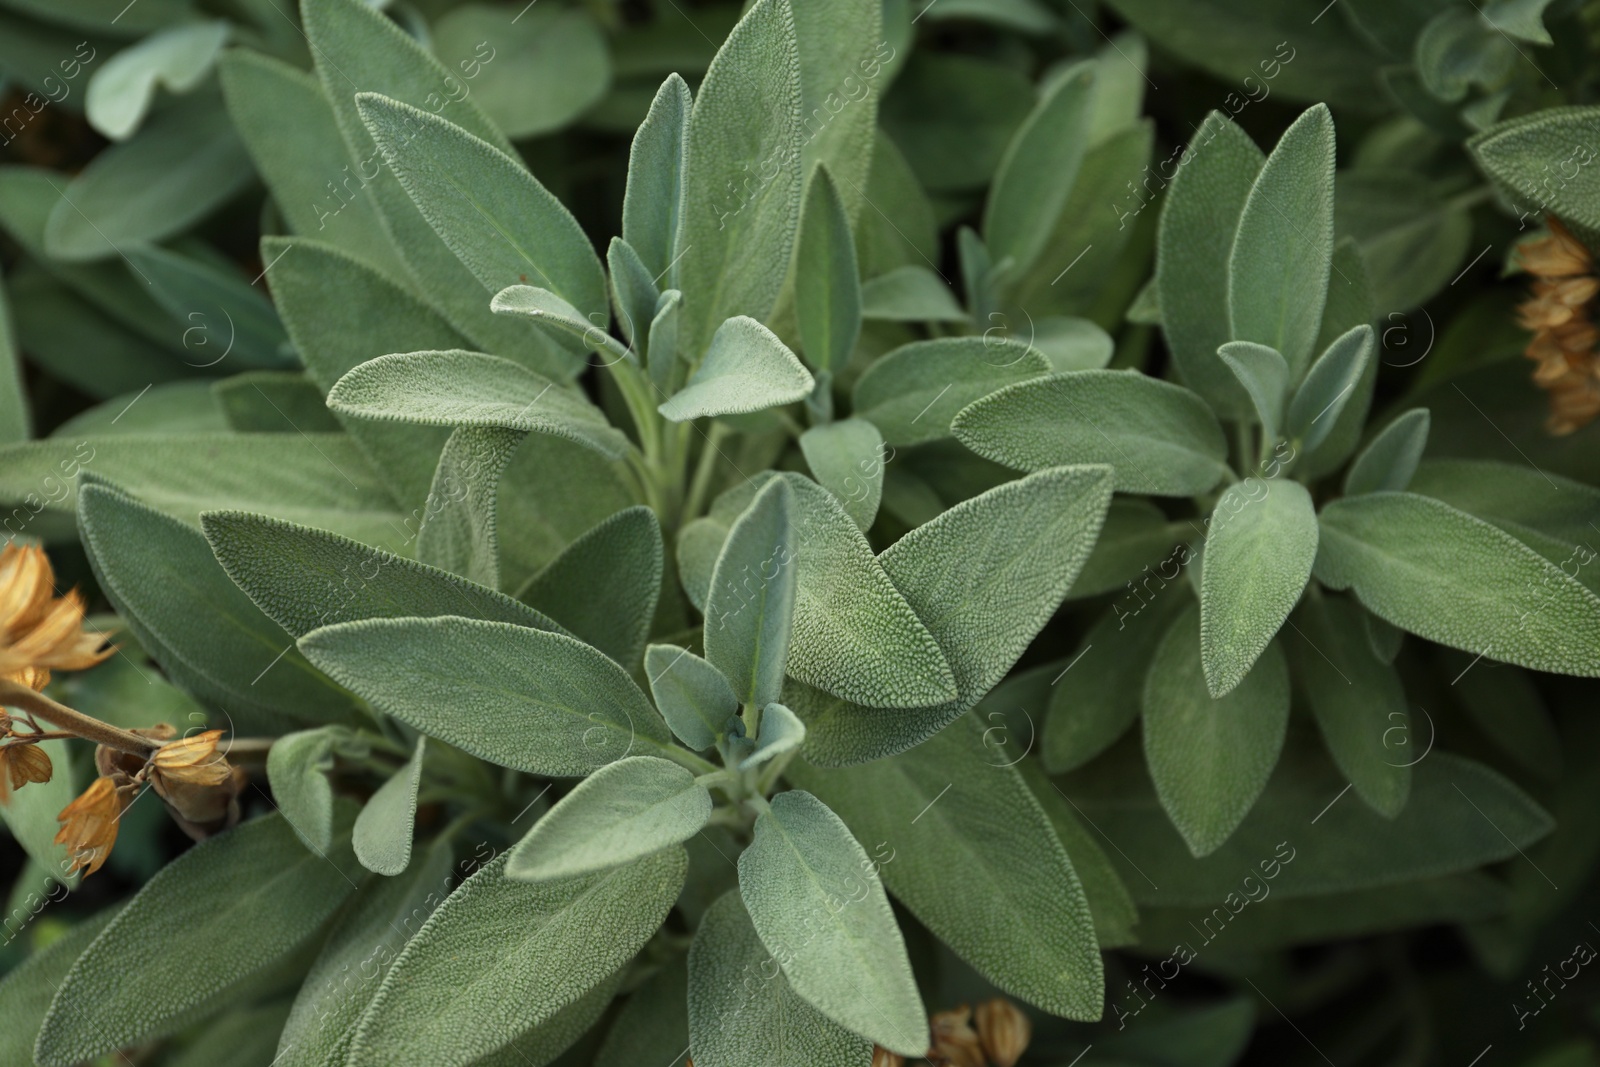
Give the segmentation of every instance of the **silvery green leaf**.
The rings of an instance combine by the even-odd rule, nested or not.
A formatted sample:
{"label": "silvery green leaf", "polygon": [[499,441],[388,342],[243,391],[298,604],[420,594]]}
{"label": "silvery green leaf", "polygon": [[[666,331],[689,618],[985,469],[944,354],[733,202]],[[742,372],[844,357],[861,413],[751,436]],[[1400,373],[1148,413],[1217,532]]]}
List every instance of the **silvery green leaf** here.
{"label": "silvery green leaf", "polygon": [[210,547],[230,579],[273,621],[297,638],[321,626],[370,618],[436,616],[465,613],[473,617],[556,631],[561,629],[554,621],[515,599],[442,570],[331,533],[244,512],[202,512],[201,525]]}
{"label": "silvery green leaf", "polygon": [[369,799],[355,820],[352,837],[353,850],[362,866],[378,874],[392,877],[403,873],[411,861],[413,832],[419,788],[422,776],[426,737],[419,735],[412,755]]}
{"label": "silvery green leaf", "polygon": [[1071,862],[1041,807],[1007,756],[989,745],[984,721],[967,714],[922,745],[872,766],[829,771],[795,765],[789,776],[832,807],[875,852],[869,863],[896,898],[956,953],[1004,991],[1054,1014],[1086,1021],[1100,1017],[1105,989],[1098,946],[1089,909]]}
{"label": "silvery green leaf", "polygon": [[793,492],[783,478],[770,480],[731,528],[716,562],[706,606],[704,633],[706,658],[731,684],[738,700],[746,706],[761,707],[777,699],[781,691],[794,621],[799,552],[795,540]]}
{"label": "silvery green leaf", "polygon": [[881,501],[886,443],[877,428],[863,418],[852,418],[810,428],[801,435],[798,442],[815,479],[835,496],[859,528],[864,531],[871,527]]}
{"label": "silvery green leaf", "polygon": [[792,711],[782,704],[773,702],[766,705],[761,715],[759,732],[755,738],[756,746],[749,756],[739,762],[738,767],[741,771],[748,771],[765,764],[776,757],[799,749],[805,739],[806,731],[804,724]]}
{"label": "silvery green leaf", "polygon": [[[641,986],[630,994],[614,1018],[594,1060],[594,1067],[634,1067],[649,1063],[651,1057],[661,1057],[665,1049],[688,1050],[690,1043],[687,1007],[688,985],[687,960],[686,955],[677,955]],[[691,854],[691,884],[694,859]]]}
{"label": "silvery green leaf", "polygon": [[1099,370],[1062,373],[1010,386],[962,408],[951,425],[958,440],[980,455],[1014,468],[1033,471],[1064,464],[1108,464],[1114,467],[1117,491],[1186,496],[1206,492],[1228,473],[1226,444],[1215,416],[1199,396],[1181,387],[1136,372]]}
{"label": "silvery green leaf", "polygon": [[1152,661],[1143,694],[1144,752],[1161,804],[1195,857],[1207,856],[1223,844],[1251,810],[1276,765],[1284,741],[1289,709],[1289,676],[1283,653],[1276,642],[1270,642],[1245,679],[1219,699],[1210,697],[1202,665],[1199,610],[1191,604],[1169,628]]}
{"label": "silvery green leaf", "polygon": [[580,639],[596,647],[626,668],[633,668],[643,651],[662,585],[663,549],[659,522],[649,507],[635,506],[617,512],[577,539],[518,592],[518,598],[537,608]]}
{"label": "silvery green leaf", "polygon": [[1342,409],[1359,387],[1373,353],[1374,335],[1371,326],[1363,324],[1352,328],[1332,342],[1314,363],[1289,404],[1286,427],[1287,435],[1308,451],[1315,449],[1332,433]]}
{"label": "silvery green leaf", "polygon": [[1267,346],[1247,341],[1233,341],[1220,346],[1218,356],[1230,369],[1249,395],[1267,441],[1276,441],[1283,424],[1284,411],[1288,401],[1289,367],[1281,354]]}
{"label": "silvery green leaf", "polygon": [[1589,565],[1600,517],[1600,488],[1520,464],[1464,459],[1435,458],[1421,462],[1410,485],[1413,491],[1442,501],[1504,529],[1592,588],[1600,578]]}
{"label": "silvery green leaf", "polygon": [[796,264],[795,303],[801,347],[808,364],[820,372],[837,372],[848,363],[860,332],[862,313],[862,295],[854,243],[846,207],[827,167],[820,167],[809,183],[800,224]]}
{"label": "silvery green leaf", "polygon": [[694,837],[712,815],[712,796],[689,771],[668,760],[649,756],[634,756],[611,763],[586,778],[535,823],[533,828],[511,851],[505,877],[518,881],[548,882],[601,872],[633,862]]}
{"label": "silvery green leaf", "polygon": [[1228,693],[1245,678],[1304,592],[1317,554],[1318,521],[1311,495],[1300,483],[1285,479],[1265,480],[1251,478],[1225,489],[1210,518],[1201,578],[1200,643],[1207,688],[1214,699]]}
{"label": "silvery green leaf", "polygon": [[[1081,599],[1132,586],[1133,580],[1148,581],[1148,572],[1153,568],[1164,569],[1169,551],[1187,536],[1194,536],[1199,530],[1188,525],[1171,523],[1163,512],[1147,500],[1136,498],[1113,499],[1094,550],[1084,565],[1069,594],[1071,599]],[[1131,605],[1136,608],[1142,598]]]}
{"label": "silvery green leaf", "polygon": [[868,280],[861,285],[861,314],[864,319],[913,322],[965,322],[970,318],[944,281],[928,267],[915,264],[904,264]]}
{"label": "silvery green leaf", "polygon": [[1211,111],[1196,131],[1192,147],[1183,157],[1164,204],[1157,237],[1156,289],[1165,338],[1180,379],[1205,398],[1222,417],[1238,417],[1250,410],[1249,397],[1217,355],[1218,347],[1237,338],[1231,328],[1228,307],[1229,263],[1238,221],[1266,158],[1247,134],[1220,111]]}
{"label": "silvery green leaf", "polygon": [[1074,184],[1089,143],[1089,129],[1093,117],[1094,67],[1088,63],[1049,85],[1012,140],[1002,158],[987,199],[982,230],[996,261],[1009,257],[1018,273],[1027,273],[1044,248]]}
{"label": "silvery green leaf", "polygon": [[656,706],[678,740],[695,751],[704,751],[719,743],[727,733],[727,723],[739,713],[739,701],[725,676],[707,661],[685,649],[669,644],[651,644],[645,654],[645,671]]}
{"label": "silvery green leaf", "polygon": [[1418,36],[1415,49],[1415,67],[1423,86],[1432,97],[1451,103],[1463,102],[1474,85],[1492,89],[1504,82],[1517,58],[1517,47],[1496,27],[1486,24],[1479,11],[1445,9],[1438,12],[1427,24]]}
{"label": "silvery green leaf", "polygon": [[328,394],[329,409],[362,418],[442,426],[473,426],[552,434],[588,447],[611,459],[624,455],[629,446],[626,436],[608,424],[603,413],[581,396],[509,360],[494,356],[462,351],[396,353],[367,361],[344,375]]}
{"label": "silvery green leaf", "polygon": [[461,425],[454,430],[445,444],[416,536],[416,554],[422,562],[459,575],[493,590],[500,586],[497,508],[498,486],[502,473],[525,436],[523,430],[493,425]]}
{"label": "silvery green leaf", "polygon": [[116,904],[75,922],[56,939],[23,959],[0,980],[0,1053],[8,1063],[32,1064],[36,1037],[59,987],[76,961],[120,910]]}
{"label": "silvery green leaf", "polygon": [[724,321],[736,317],[764,318],[772,308],[787,272],[801,207],[803,142],[801,78],[795,20],[788,0],[759,0],[733,29],[711,63],[690,111],[685,138],[683,215],[678,238],[680,261],[669,283],[686,294],[680,346],[691,361],[697,363]]}
{"label": "silvery green leaf", "polygon": [[999,682],[1056,610],[1093,546],[1111,496],[1111,474],[1105,467],[1067,467],[1043,471],[1003,485],[957,505],[903,537],[881,555],[881,565],[940,644],[953,672],[956,693],[934,706],[887,713],[881,703],[835,699],[799,686],[786,689],[785,702],[808,724],[807,759],[822,766],[846,766],[894,754],[918,744],[959,718]]}
{"label": "silvery green leaf", "polygon": [[778,794],[756,821],[753,841],[738,858],[740,893],[760,940],[775,958],[794,991],[834,1022],[893,1051],[916,1056],[927,1050],[926,1017],[898,926],[871,860],[840,818],[808,792],[793,790]]}
{"label": "silvery green leaf", "polygon": [[[200,843],[162,868],[87,948],[64,978],[39,1033],[35,1054],[41,1064],[65,1067],[164,1035],[187,1022],[201,1005],[220,1006],[253,976],[286,959],[314,937],[354,888],[351,876],[359,871],[349,853],[347,818],[333,850],[322,856],[304,849],[282,816],[267,815]],[[130,972],[125,961],[137,957],[140,966]],[[215,951],[218,944],[228,945],[226,954]]]}
{"label": "silvery green leaf", "polygon": [[874,279],[902,266],[915,264],[934,269],[932,260],[938,256],[938,241],[934,213],[927,194],[894,142],[880,129],[875,140],[865,200],[869,207],[860,214],[856,236],[858,254],[864,279]]}
{"label": "silvery green leaf", "polygon": [[85,113],[90,125],[112,141],[124,141],[137,130],[161,85],[177,95],[194,89],[211,70],[230,31],[227,21],[182,22],[157,32],[111,57],[90,76],[85,95]]}
{"label": "silvery green leaf", "polygon": [[[533,884],[508,879],[504,855],[478,871],[440,905],[394,963],[361,1020],[347,1064],[356,1067],[420,1060],[442,1067],[466,1067],[505,1050],[508,1045],[537,1040],[538,1030],[581,1002],[633,956],[660,926],[684,882],[685,858],[682,849],[674,848],[599,874]],[[578,930],[604,931],[604,937],[572,936]],[[508,1052],[489,1062],[524,1062]]]}
{"label": "silvery green leaf", "polygon": [[1456,198],[1448,197],[1435,181],[1420,174],[1399,170],[1353,170],[1337,176],[1335,226],[1338,237],[1355,239],[1368,268],[1379,304],[1387,310],[1402,312],[1420,306],[1456,278],[1463,267],[1473,238],[1473,221],[1469,207]]}
{"label": "silvery green leaf", "polygon": [[578,777],[640,749],[646,751],[669,742],[660,718],[627,674],[603,653],[570,637],[503,623],[445,617],[430,619],[375,619],[323,627],[300,638],[300,646],[315,664],[378,708],[424,733],[502,766],[553,777]]}
{"label": "silvery green leaf", "polygon": [[668,394],[680,384],[688,366],[681,356],[678,340],[683,295],[677,289],[669,289],[659,294],[650,326],[647,349],[649,354],[648,368],[652,384],[663,395]]}
{"label": "silvery green leaf", "polygon": [[1403,491],[1407,489],[1421,459],[1427,440],[1431,415],[1427,408],[1412,408],[1393,420],[1362,451],[1350,467],[1344,480],[1343,489],[1346,496],[1379,491]]}
{"label": "silvery green leaf", "polygon": [[[1466,144],[1483,171],[1516,193],[1520,224],[1535,220],[1546,211],[1590,229],[1600,228],[1600,204],[1594,196],[1594,173],[1579,159],[1588,144],[1587,134],[1600,109],[1591,105],[1543,108],[1503,121],[1471,137]],[[1576,167],[1577,172],[1569,177],[1568,167]]]}
{"label": "silvery green leaf", "polygon": [[1106,331],[1090,320],[1068,316],[1050,316],[1032,323],[1033,333],[1028,343],[1043,352],[1055,372],[1102,369],[1112,360],[1115,347],[1114,341]]}
{"label": "silvery green leaf", "polygon": [[276,807],[307,847],[318,854],[324,854],[332,845],[334,829],[334,795],[327,773],[333,769],[336,748],[349,733],[340,727],[323,727],[285,734],[274,741],[267,757],[266,772]]}
{"label": "silvery green leaf", "polygon": [[[1350,239],[1341,239],[1335,246],[1328,296],[1316,349],[1323,352],[1348,330],[1373,323],[1378,314],[1361,251]],[[1375,389],[1380,361],[1371,357],[1347,399],[1341,402],[1336,418],[1330,414],[1333,427],[1321,444],[1307,452],[1297,466],[1296,477],[1309,482],[1334,472],[1347,461],[1361,442]]]}
{"label": "silvery green leaf", "polygon": [[824,166],[838,183],[837,191],[852,225],[869,207],[865,206],[877,124],[878,102],[889,82],[882,58],[887,41],[882,19],[883,5],[875,0],[817,0],[791,4],[798,56],[802,140],[799,161],[801,174],[811,181],[819,166]]}
{"label": "silvery green leaf", "polygon": [[636,134],[630,152],[622,221],[622,238],[634,248],[659,285],[675,261],[678,232],[684,213],[684,160],[692,98],[688,86],[675,72],[664,80]]}
{"label": "silvery green leaf", "polygon": [[1037,378],[1051,370],[1049,362],[1040,351],[1016,342],[973,337],[920,340],[895,349],[874,362],[858,380],[853,393],[854,414],[873,423],[889,443],[897,446],[924,443],[950,435],[952,418],[964,407],[1009,385]]}
{"label": "silvery green leaf", "polygon": [[701,417],[758,412],[803,400],[811,394],[815,384],[811,375],[791,350],[773,332],[751,317],[737,315],[717,327],[709,348],[684,387],[657,408],[671,422],[682,422]]}
{"label": "silvery green leaf", "polygon": [[1316,565],[1317,578],[1333,589],[1349,589],[1374,614],[1417,635],[1471,653],[1540,670],[1585,676],[1600,676],[1600,597],[1509,533],[1438,500],[1416,494],[1383,492],[1336,500],[1324,507],[1320,517],[1322,535]]}
{"label": "silvery green leaf", "polygon": [[584,348],[601,353],[609,364],[624,359],[637,363],[638,358],[634,351],[625,347],[606,331],[607,319],[595,312],[595,320],[586,319],[581,312],[561,297],[547,289],[525,285],[512,285],[496,293],[489,304],[495,313],[523,316],[571,337]]}
{"label": "silvery green leaf", "polygon": [[318,433],[336,433],[344,429],[324,404],[322,390],[301,371],[273,370],[244,371],[211,385],[214,406],[224,419],[227,428],[243,433],[293,433],[301,430]]}
{"label": "silvery green leaf", "polygon": [[758,1063],[766,1067],[868,1067],[873,1057],[872,1043],[840,1026],[799,996],[781,970],[773,966],[775,957],[762,943],[738,894],[729,891],[710,907],[696,932],[689,954],[689,1050],[695,1063],[704,1067],[742,1067]]}
{"label": "silvery green leaf", "polygon": [[608,274],[615,313],[624,335],[629,341],[632,350],[637,351],[648,342],[648,333],[655,316],[660,295],[652,274],[632,246],[620,238],[613,237],[607,251]]}
{"label": "silvery green leaf", "polygon": [[501,547],[505,587],[518,590],[573,542],[613,514],[639,502],[637,484],[623,461],[609,459],[590,449],[551,435],[528,435],[503,474],[498,510],[508,535]]}
{"label": "silvery green leaf", "polygon": [[1321,596],[1309,599],[1295,617],[1302,621],[1284,636],[1294,654],[1293,663],[1331,756],[1360,798],[1385,817],[1393,818],[1405,807],[1411,784],[1411,763],[1417,759],[1408,704],[1399,674],[1372,652],[1361,622],[1364,611],[1343,597]]}

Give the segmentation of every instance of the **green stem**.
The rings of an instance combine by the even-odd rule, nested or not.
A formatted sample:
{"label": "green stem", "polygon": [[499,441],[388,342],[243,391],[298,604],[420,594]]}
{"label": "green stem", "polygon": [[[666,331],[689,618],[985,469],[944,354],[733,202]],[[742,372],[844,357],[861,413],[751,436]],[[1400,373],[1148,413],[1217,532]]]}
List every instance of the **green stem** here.
{"label": "green stem", "polygon": [[80,737],[123,752],[147,758],[161,747],[163,743],[121,729],[93,718],[50,699],[26,686],[10,681],[0,681],[0,705],[16,707]]}
{"label": "green stem", "polygon": [[720,445],[730,433],[725,424],[713,420],[697,463],[683,510],[683,518],[690,519],[697,517],[704,512],[720,453]]}
{"label": "green stem", "polygon": [[722,768],[687,750],[671,744],[660,746],[659,755],[688,769],[702,775],[720,772]]}

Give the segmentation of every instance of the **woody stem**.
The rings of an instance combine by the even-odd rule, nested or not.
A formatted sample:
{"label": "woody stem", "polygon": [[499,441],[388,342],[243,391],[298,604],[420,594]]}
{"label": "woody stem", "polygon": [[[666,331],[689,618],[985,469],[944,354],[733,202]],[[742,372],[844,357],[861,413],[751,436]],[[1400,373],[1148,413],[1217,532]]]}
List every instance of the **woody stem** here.
{"label": "woody stem", "polygon": [[10,681],[0,681],[0,705],[16,707],[84,739],[140,757],[147,757],[160,747],[160,743],[107,724],[52,700],[26,686]]}

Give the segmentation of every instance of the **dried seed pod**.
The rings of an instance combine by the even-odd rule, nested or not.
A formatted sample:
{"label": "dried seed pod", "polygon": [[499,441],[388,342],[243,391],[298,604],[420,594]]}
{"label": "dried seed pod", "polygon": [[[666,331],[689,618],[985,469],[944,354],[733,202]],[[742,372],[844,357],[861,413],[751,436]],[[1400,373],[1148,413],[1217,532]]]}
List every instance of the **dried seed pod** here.
{"label": "dried seed pod", "polygon": [[901,1055],[890,1051],[880,1046],[875,1046],[873,1050],[873,1056],[870,1067],[903,1067],[905,1061]]}
{"label": "dried seed pod", "polygon": [[953,1009],[933,1015],[930,1020],[932,1042],[928,1059],[939,1067],[988,1067],[977,1032],[971,1026],[971,1008],[965,1004]]}
{"label": "dried seed pod", "polygon": [[1027,1049],[1031,1035],[1031,1022],[1023,1012],[1005,998],[994,998],[979,1005],[975,1013],[977,1029],[982,1046],[995,1067],[1013,1067]]}
{"label": "dried seed pod", "polygon": [[54,841],[66,846],[72,859],[70,871],[87,868],[86,875],[92,875],[103,865],[114,845],[121,815],[137,792],[138,786],[125,774],[99,777],[58,815],[61,828]]}

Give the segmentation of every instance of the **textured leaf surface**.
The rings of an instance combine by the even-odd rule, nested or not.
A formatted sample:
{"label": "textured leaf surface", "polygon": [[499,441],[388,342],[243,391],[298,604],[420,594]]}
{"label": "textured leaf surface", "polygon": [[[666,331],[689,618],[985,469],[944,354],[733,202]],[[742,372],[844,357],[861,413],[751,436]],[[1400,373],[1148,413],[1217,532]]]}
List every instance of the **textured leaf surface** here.
{"label": "textured leaf surface", "polygon": [[1361,385],[1373,354],[1374,334],[1370,325],[1362,324],[1342,334],[1327,347],[1314,363],[1289,404],[1286,431],[1290,438],[1299,441],[1308,452],[1317,448],[1333,433],[1342,409],[1353,400]]}
{"label": "textured leaf surface", "polygon": [[862,314],[865,319],[918,322],[966,322],[970,317],[956,300],[948,285],[928,267],[917,264],[904,264],[866,281],[861,288]]}
{"label": "textured leaf surface", "polygon": [[1286,731],[1289,707],[1289,673],[1278,644],[1269,643],[1249,675],[1226,695],[1214,700],[1208,692],[1203,672],[1199,636],[1199,611],[1191,605],[1171,626],[1152,660],[1143,695],[1144,750],[1160,800],[1194,856],[1206,856],[1223,844],[1251,810],[1276,765]]}
{"label": "textured leaf surface", "polygon": [[687,1007],[688,985],[686,956],[677,956],[642,986],[631,993],[616,1016],[594,1060],[594,1067],[670,1067],[667,1057],[688,1052],[690,1043]]}
{"label": "textured leaf surface", "polygon": [[354,852],[361,865],[378,874],[392,877],[403,873],[410,863],[419,786],[422,776],[426,737],[418,737],[413,755],[369,799],[355,821],[352,838]]}
{"label": "textured leaf surface", "polygon": [[963,409],[952,424],[956,437],[979,455],[1018,469],[1033,470],[1065,464],[1111,464],[1117,491],[1182,496],[1209,491],[1226,473],[1226,447],[1218,421],[1200,397],[1184,388],[1137,373],[1101,370],[1064,373],[1007,387]]}
{"label": "textured leaf surface", "polygon": [[772,479],[731,528],[716,563],[706,605],[704,635],[706,658],[730,683],[737,699],[746,706],[762,707],[777,699],[781,691],[793,627],[798,565],[792,516],[793,493],[785,479]]}
{"label": "textured leaf surface", "polygon": [[564,298],[544,288],[517,284],[497,291],[491,301],[491,308],[498,314],[520,315],[568,336],[583,347],[601,353],[608,363],[621,359],[630,359],[637,362],[637,356],[610,336],[606,329],[607,318],[603,313],[591,312],[588,317]]}
{"label": "textured leaf surface", "polygon": [[798,443],[816,481],[836,497],[858,527],[865,532],[870,528],[877,513],[882,494],[885,442],[877,428],[865,419],[852,418],[810,428],[801,436]]}
{"label": "textured leaf surface", "polygon": [[512,850],[505,877],[519,881],[546,882],[592,874],[628,864],[691,838],[704,826],[712,812],[712,797],[687,769],[662,758],[636,755],[607,765],[588,777],[547,812]]}
{"label": "textured leaf surface", "polygon": [[1051,369],[1042,353],[1028,346],[1007,342],[996,343],[986,338],[946,338],[911,343],[897,348],[874,363],[858,380],[852,397],[855,415],[874,423],[892,445],[919,444],[949,435],[952,420],[965,406],[1006,386],[1038,377]]}
{"label": "textured leaf surface", "polygon": [[1318,533],[1317,515],[1309,492],[1300,483],[1282,479],[1268,481],[1252,478],[1232,486],[1222,494],[1210,520],[1202,571],[1200,642],[1207,688],[1217,698],[1240,684],[1297,603],[1308,582],[1317,553]]}
{"label": "textured leaf surface", "polygon": [[622,219],[622,237],[635,249],[653,277],[660,279],[674,260],[678,229],[684,206],[684,155],[687,139],[687,126],[692,100],[689,88],[676,72],[663,81],[631,145]]}
{"label": "textured leaf surface", "polygon": [[467,425],[457,427],[445,443],[416,536],[416,554],[421,561],[459,575],[492,590],[500,585],[497,503],[499,479],[525,436],[521,430],[497,426]]}
{"label": "textured leaf surface", "polygon": [[841,819],[810,793],[794,790],[777,795],[756,822],[754,840],[739,858],[740,894],[762,943],[777,958],[788,981],[799,995],[835,1022],[894,1051],[913,1056],[925,1050],[927,1036],[925,1015],[898,926],[871,861]]}
{"label": "textured leaf surface", "polygon": [[[364,1067],[420,1059],[440,1067],[463,1067],[497,1051],[577,1002],[630,959],[660,925],[683,883],[686,860],[679,848],[601,874],[534,885],[506,878],[504,857],[478,871],[440,906],[399,956],[362,1019],[348,1063]],[[604,931],[606,936],[573,938],[573,930]]]}
{"label": "textured leaf surface", "polygon": [[1317,577],[1335,590],[1349,588],[1372,613],[1408,631],[1455,648],[1539,670],[1587,676],[1600,675],[1600,597],[1514,537],[1447,504],[1412,493],[1376,493],[1334,501],[1323,509],[1320,518],[1322,537],[1316,564]]}
{"label": "textured leaf surface", "polygon": [[642,653],[661,587],[664,562],[659,522],[648,508],[637,506],[619,511],[571,544],[518,593],[521,599],[541,610],[580,639],[601,650],[625,667],[633,667]]}
{"label": "textured leaf surface", "polygon": [[795,302],[802,349],[808,363],[820,371],[837,371],[849,361],[861,328],[861,298],[859,272],[847,209],[828,170],[820,169],[809,184],[801,221],[796,265]]}
{"label": "textured leaf surface", "polygon": [[21,962],[0,981],[0,1049],[6,1063],[33,1064],[35,1040],[59,987],[77,960],[117,913],[118,909],[113,905],[79,921],[46,947],[36,951]]}
{"label": "textured leaf surface", "polygon": [[691,749],[701,751],[711,748],[726,734],[729,722],[739,711],[739,701],[725,676],[704,659],[676,645],[652,644],[646,652],[645,671],[656,705],[676,737]]}
{"label": "textured leaf surface", "polygon": [[982,230],[996,260],[1011,257],[1019,274],[1028,271],[1042,250],[1070,193],[1089,144],[1089,129],[1093,116],[1094,70],[1087,64],[1052,82],[1010,143],[996,173],[986,204]]}
{"label": "textured leaf surface", "polygon": [[803,722],[786,706],[775,702],[766,705],[762,712],[755,750],[737,764],[740,771],[747,771],[762,766],[779,756],[794,752],[803,744],[807,731]]}
{"label": "textured leaf surface", "polygon": [[735,316],[718,326],[705,355],[683,389],[659,406],[660,413],[670,421],[681,422],[704,416],[751,413],[796,402],[810,396],[815,384],[811,375],[782,341],[761,323],[747,316]]}
{"label": "textured leaf surface", "polygon": [[1594,121],[1600,110],[1593,105],[1546,108],[1499,123],[1466,142],[1482,169],[1517,192],[1522,199],[1523,220],[1547,211],[1591,229],[1600,228],[1600,179],[1593,168],[1578,164],[1577,172],[1569,177],[1566,168],[1576,162],[1577,149],[1588,145]]}
{"label": "textured leaf surface", "polygon": [[334,747],[342,731],[325,727],[285,734],[274,741],[267,757],[266,769],[274,803],[284,818],[312,851],[323,854],[332,846],[334,827],[334,800],[332,786],[326,774],[334,767]]}
{"label": "textured leaf surface", "polygon": [[872,1044],[842,1027],[798,996],[781,970],[768,974],[774,957],[762,943],[739,896],[730,892],[713,904],[702,921],[690,949],[688,994],[691,1055],[695,1063],[710,1067],[741,1067],[758,1063],[768,1067],[868,1067],[873,1057]]}
{"label": "textured leaf surface", "polygon": [[1218,355],[1234,374],[1249,395],[1265,437],[1270,441],[1275,441],[1283,424],[1284,411],[1288,397],[1289,368],[1282,355],[1272,348],[1250,341],[1232,341],[1220,347]]}
{"label": "textured leaf surface", "polygon": [[1379,491],[1403,491],[1407,489],[1421,459],[1427,440],[1430,423],[1430,414],[1427,408],[1413,408],[1394,420],[1378,434],[1357,457],[1346,475],[1343,488],[1346,496]]}
{"label": "textured leaf surface", "polygon": [[375,619],[320,628],[299,639],[302,648],[312,661],[380,709],[421,731],[502,766],[552,776],[582,776],[635,750],[667,742],[667,731],[641,692],[615,662],[574,638],[503,623],[448,617],[432,619]]}
{"label": "textured leaf surface", "polygon": [[1053,1014],[1086,1021],[1100,1017],[1104,988],[1099,952],[1088,904],[1069,858],[1045,814],[1015,767],[988,745],[983,721],[969,714],[916,748],[870,766],[830,771],[795,765],[789,776],[839,813],[857,836],[877,849],[877,871],[891,892],[930,930],[1005,992],[1020,997]]}

